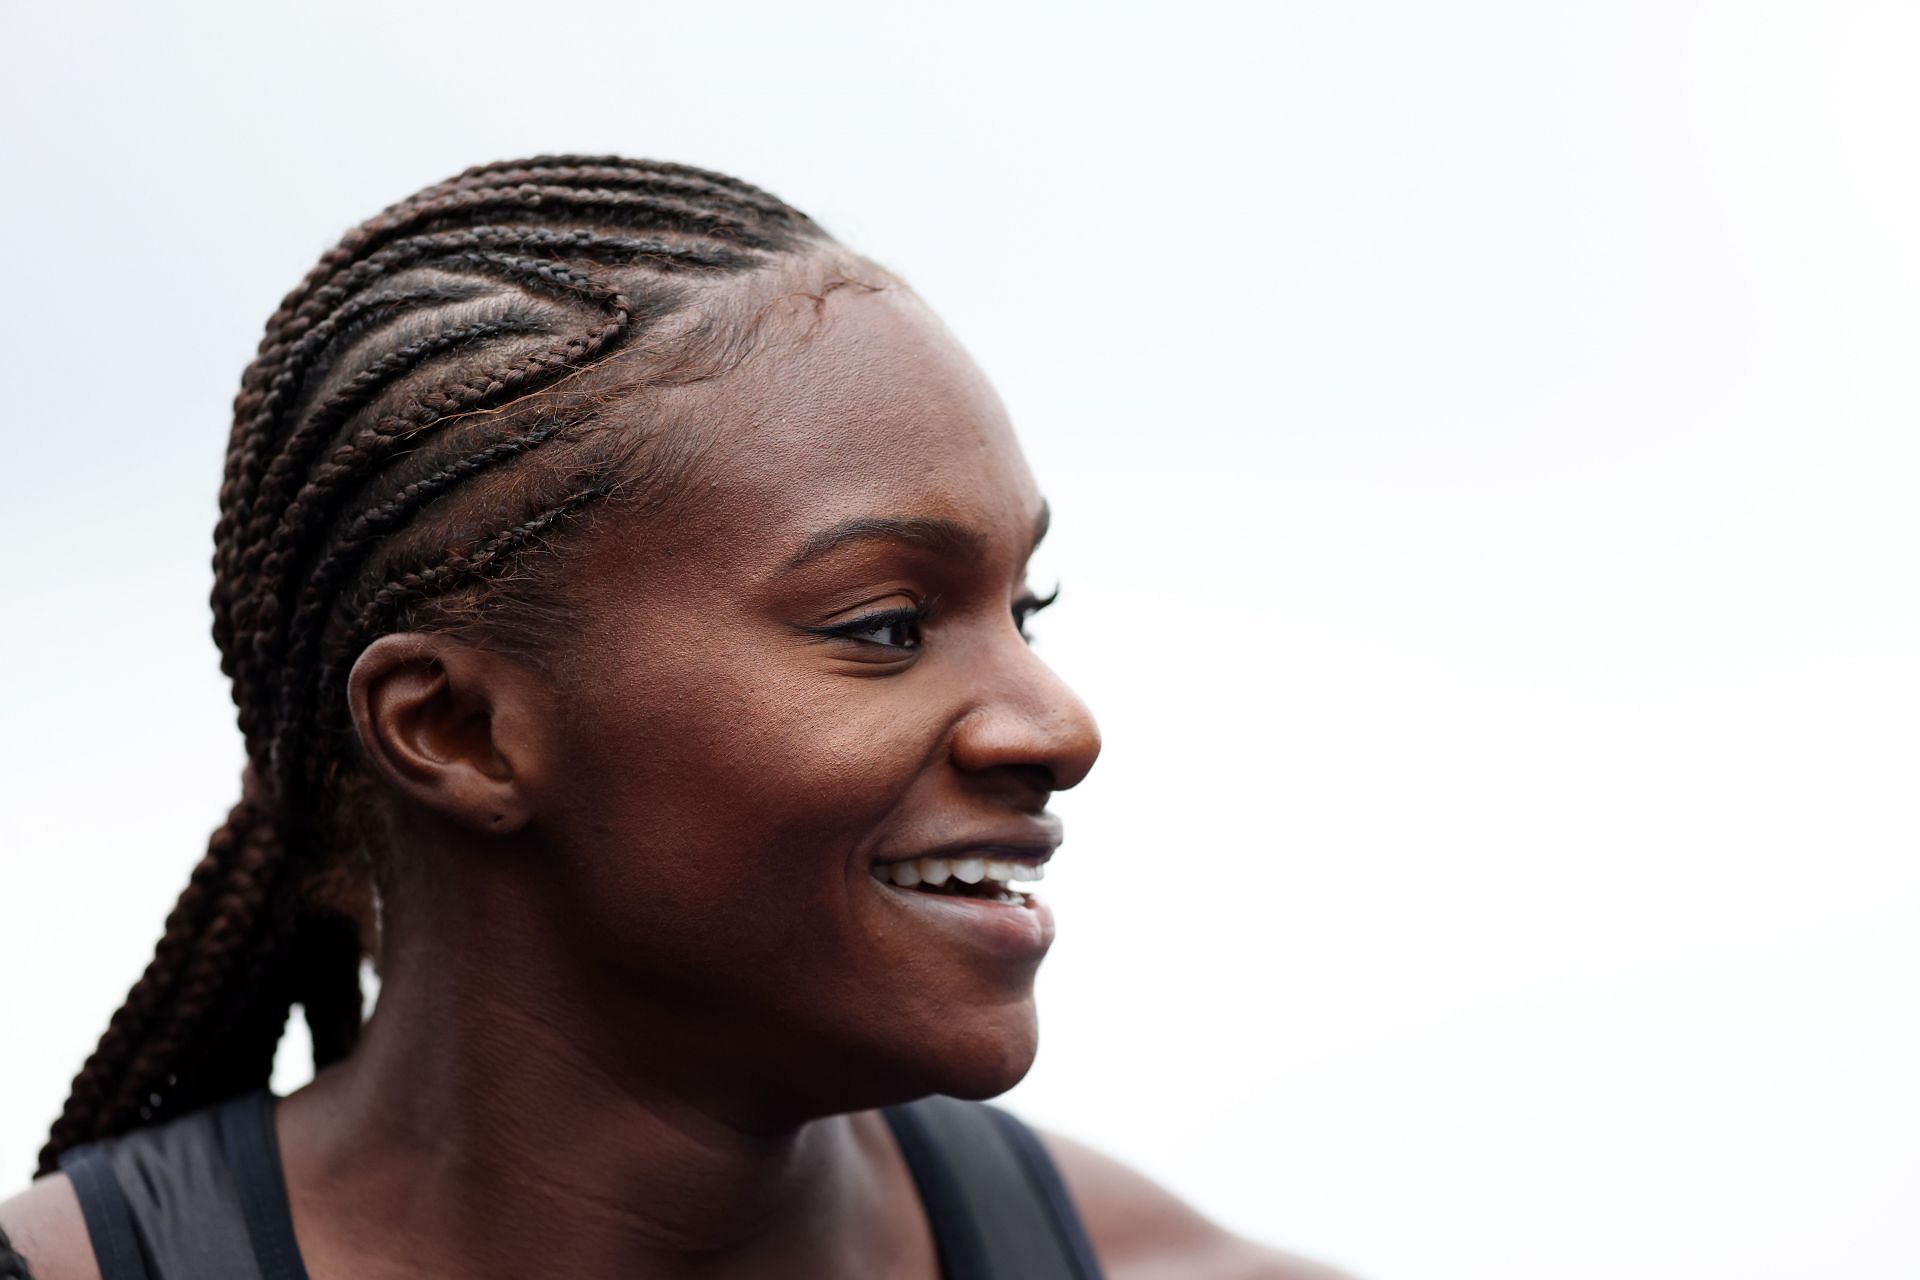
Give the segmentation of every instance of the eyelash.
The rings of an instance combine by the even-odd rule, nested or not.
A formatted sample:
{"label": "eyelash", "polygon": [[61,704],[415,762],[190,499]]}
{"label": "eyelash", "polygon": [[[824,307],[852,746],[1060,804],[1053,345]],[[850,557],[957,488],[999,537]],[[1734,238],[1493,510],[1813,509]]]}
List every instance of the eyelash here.
{"label": "eyelash", "polygon": [[1032,637],[1026,632],[1026,625],[1033,615],[1053,605],[1059,599],[1060,587],[1056,584],[1052,591],[1043,597],[1027,594],[1015,601],[1013,607],[1014,615],[1022,637],[1031,643]]}
{"label": "eyelash", "polygon": [[[914,607],[887,610],[865,615],[834,626],[810,629],[817,635],[829,638],[849,639],[858,643],[909,650],[918,649],[924,641],[916,633],[932,612],[935,601],[930,600]],[[1029,594],[1013,602],[1013,613],[1023,639],[1033,640],[1025,629],[1029,619],[1036,613],[1055,603],[1060,595],[1057,585],[1046,597],[1039,597]],[[899,626],[915,627],[916,634],[911,644],[891,644],[862,638],[864,634]]]}
{"label": "eyelash", "polygon": [[[885,648],[918,649],[920,642],[917,632],[930,610],[930,605],[923,604],[915,607],[886,610],[867,615],[833,626],[814,629],[815,634],[829,638],[846,639],[862,644]],[[912,644],[891,644],[863,638],[865,634],[895,627],[909,625],[915,628],[916,634]]]}

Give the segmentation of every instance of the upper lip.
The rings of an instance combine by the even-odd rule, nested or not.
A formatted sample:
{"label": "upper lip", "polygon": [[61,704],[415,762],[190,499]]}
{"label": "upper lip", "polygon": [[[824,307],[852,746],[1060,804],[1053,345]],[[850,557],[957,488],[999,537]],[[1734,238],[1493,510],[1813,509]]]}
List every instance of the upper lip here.
{"label": "upper lip", "polygon": [[1050,814],[1043,814],[1038,817],[979,831],[910,852],[884,855],[874,858],[874,865],[885,865],[929,857],[952,858],[971,856],[1018,861],[1046,862],[1063,840],[1063,828],[1059,819]]}

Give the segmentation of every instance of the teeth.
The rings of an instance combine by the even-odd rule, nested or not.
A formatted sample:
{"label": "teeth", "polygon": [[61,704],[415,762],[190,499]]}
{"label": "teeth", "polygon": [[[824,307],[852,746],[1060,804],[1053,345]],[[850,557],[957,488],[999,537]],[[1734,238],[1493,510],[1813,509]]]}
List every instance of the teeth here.
{"label": "teeth", "polygon": [[951,858],[928,857],[874,866],[873,873],[877,879],[908,889],[921,885],[939,887],[954,879],[971,886],[987,881],[1004,886],[1019,885],[1044,879],[1045,865],[1005,859],[992,859],[975,857]]}

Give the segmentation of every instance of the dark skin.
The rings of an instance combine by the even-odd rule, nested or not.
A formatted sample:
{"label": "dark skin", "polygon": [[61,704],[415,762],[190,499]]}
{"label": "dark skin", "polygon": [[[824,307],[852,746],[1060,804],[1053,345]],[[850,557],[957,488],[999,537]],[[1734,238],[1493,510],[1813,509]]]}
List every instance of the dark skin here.
{"label": "dark skin", "polygon": [[[554,1275],[938,1277],[931,1234],[909,1175],[876,1107],[934,1092],[992,1097],[1023,1077],[1038,1046],[1032,984],[1051,919],[1020,906],[1029,945],[1011,950],[930,921],[872,878],[872,862],[961,843],[1058,843],[1047,800],[1085,777],[1100,749],[1094,721],[1022,637],[1027,563],[1046,511],[996,396],[962,350],[914,296],[897,287],[775,307],[762,351],[723,378],[671,390],[676,418],[713,424],[693,497],[677,517],[640,522],[612,507],[566,554],[580,626],[541,669],[449,634],[391,634],[362,653],[348,682],[353,721],[383,793],[397,858],[379,1004],[354,1055],[281,1103],[276,1120],[300,1248],[315,1279]],[[1044,1134],[1112,1277],[1330,1277],[1332,1273],[1231,1237],[1140,1175],[1073,1142]],[[0,1207],[3,1223],[44,1280],[98,1276],[70,1185],[56,1174]],[[826,632],[878,614],[890,619],[853,634]]]}

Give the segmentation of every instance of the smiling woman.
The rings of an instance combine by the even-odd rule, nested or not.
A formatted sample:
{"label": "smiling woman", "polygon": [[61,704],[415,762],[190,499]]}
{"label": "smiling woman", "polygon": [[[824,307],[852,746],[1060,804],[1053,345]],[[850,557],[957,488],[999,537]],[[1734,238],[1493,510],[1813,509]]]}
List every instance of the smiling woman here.
{"label": "smiling woman", "polygon": [[[1024,620],[1046,604],[1026,578],[1048,511],[991,387],[914,293],[783,203],[734,179],[681,166],[571,156],[483,166],[401,203],[346,237],[275,314],[239,397],[216,534],[215,627],[250,755],[244,794],[171,913],[154,957],[85,1066],[42,1154],[42,1176],[0,1215],[38,1276],[948,1276],[1302,1276],[1326,1273],[1229,1236],[1137,1174],[979,1102],[1016,1084],[1036,1055],[1035,971],[1055,937],[1051,913],[1030,891],[1063,838],[1047,802],[1093,768],[1100,741],[1087,711],[1026,644]],[[282,1100],[265,1089],[280,1030],[297,1004],[313,1029],[317,1077]],[[378,1006],[363,1028],[358,974],[365,955],[382,976]]]}

